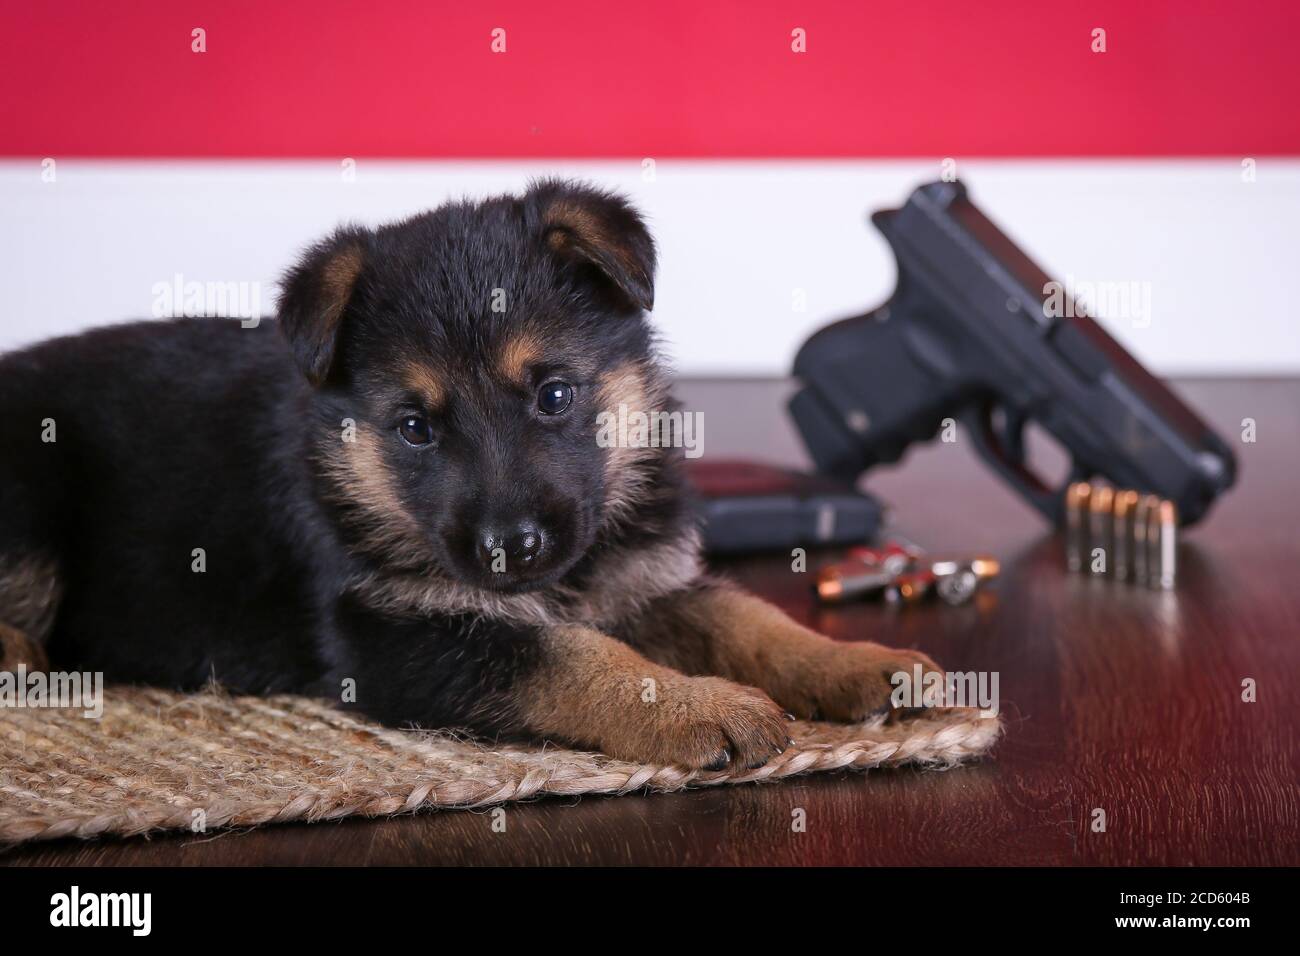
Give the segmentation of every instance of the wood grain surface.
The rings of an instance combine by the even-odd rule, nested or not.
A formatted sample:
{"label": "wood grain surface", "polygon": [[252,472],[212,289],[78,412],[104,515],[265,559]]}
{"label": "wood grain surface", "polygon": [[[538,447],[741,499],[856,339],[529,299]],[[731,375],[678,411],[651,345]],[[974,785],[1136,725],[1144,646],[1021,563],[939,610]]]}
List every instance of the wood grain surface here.
{"label": "wood grain surface", "polygon": [[[675,795],[547,800],[505,809],[506,832],[495,832],[488,812],[441,812],[388,820],[273,827],[243,832],[133,840],[35,845],[0,854],[5,864],[1028,864],[1239,865],[1300,863],[1300,757],[1296,735],[1300,665],[1299,506],[1300,381],[1183,382],[1179,390],[1233,443],[1239,457],[1240,481],[1206,521],[1183,536],[1177,590],[1158,592],[1066,573],[1060,538],[977,462],[964,440],[916,448],[901,465],[873,471],[865,485],[891,504],[894,528],[930,551],[989,551],[1004,562],[997,584],[964,608],[932,604],[899,609],[874,603],[819,610],[810,600],[807,575],[795,574],[783,556],[717,562],[717,567],[838,640],[873,640],[923,649],[950,670],[997,670],[1007,735],[990,760],[946,773],[903,770],[815,777],[785,784],[740,786]],[[804,457],[783,410],[788,383],[686,381],[678,388],[687,408],[705,413],[705,455],[799,464]],[[1244,418],[1256,420],[1257,442],[1240,441]],[[1257,681],[1258,702],[1242,702],[1244,678]],[[1106,811],[1105,833],[1090,828],[1095,809]],[[807,817],[803,833],[791,828],[797,809]],[[812,554],[812,566],[832,555]]]}

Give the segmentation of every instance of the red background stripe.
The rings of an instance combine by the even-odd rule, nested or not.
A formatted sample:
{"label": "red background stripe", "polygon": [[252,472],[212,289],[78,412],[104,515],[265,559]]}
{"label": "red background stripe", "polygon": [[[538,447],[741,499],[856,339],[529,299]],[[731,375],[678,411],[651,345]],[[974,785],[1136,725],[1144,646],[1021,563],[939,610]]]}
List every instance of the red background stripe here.
{"label": "red background stripe", "polygon": [[[1300,4],[1293,0],[1036,2],[708,2],[704,0],[570,0],[566,2],[275,2],[243,0],[54,4],[35,0],[2,0],[7,53],[0,61],[0,154],[29,156],[344,157],[604,157],[1150,156],[1300,154],[1300,69],[1296,68]],[[808,54],[790,52],[790,30],[808,30]],[[508,53],[490,53],[490,30],[507,29]],[[190,30],[205,27],[209,52],[190,52]],[[1107,29],[1108,53],[1089,50],[1093,27]]]}

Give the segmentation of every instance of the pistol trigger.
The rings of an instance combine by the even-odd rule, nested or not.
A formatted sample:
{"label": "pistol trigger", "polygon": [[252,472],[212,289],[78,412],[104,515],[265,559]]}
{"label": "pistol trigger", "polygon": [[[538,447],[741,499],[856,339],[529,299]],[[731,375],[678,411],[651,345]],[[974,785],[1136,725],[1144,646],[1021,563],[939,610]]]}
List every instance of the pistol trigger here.
{"label": "pistol trigger", "polygon": [[995,423],[997,419],[997,412],[1000,411],[1001,425],[998,438],[1004,452],[1010,461],[1021,464],[1025,463],[1024,432],[1027,419],[1024,415],[1000,405],[995,412]]}

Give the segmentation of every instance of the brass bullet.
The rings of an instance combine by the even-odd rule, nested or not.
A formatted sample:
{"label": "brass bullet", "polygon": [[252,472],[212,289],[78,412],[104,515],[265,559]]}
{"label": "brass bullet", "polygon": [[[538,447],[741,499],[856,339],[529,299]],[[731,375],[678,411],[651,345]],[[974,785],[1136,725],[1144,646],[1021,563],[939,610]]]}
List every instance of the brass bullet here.
{"label": "brass bullet", "polygon": [[814,586],[818,599],[826,603],[839,603],[881,591],[896,579],[893,573],[854,560],[840,562],[822,567],[817,574]]}
{"label": "brass bullet", "polygon": [[1167,500],[1162,500],[1149,516],[1147,532],[1149,552],[1149,575],[1151,585],[1165,589],[1173,589],[1176,581],[1176,557],[1177,511],[1175,504]]}
{"label": "brass bullet", "polygon": [[[1107,486],[1096,486],[1092,490],[1089,518],[1088,566],[1091,572],[1104,574],[1110,565],[1113,548],[1113,516],[1114,490]],[[1102,552],[1102,566],[1100,571],[1096,570],[1095,553],[1099,548]]]}
{"label": "brass bullet", "polygon": [[879,547],[871,547],[861,546],[850,548],[848,554],[849,558],[896,574],[901,574],[914,564],[920,556],[921,552],[913,547],[892,540]]}
{"label": "brass bullet", "polygon": [[1115,494],[1113,531],[1114,547],[1113,571],[1116,579],[1122,581],[1127,580],[1131,572],[1133,548],[1133,520],[1139,497],[1136,491],[1124,490]]}
{"label": "brass bullet", "polygon": [[965,571],[972,571],[981,582],[996,577],[1000,571],[1000,564],[997,559],[989,555],[980,554],[973,557],[926,557],[925,563],[933,574],[940,577],[956,574]]}
{"label": "brass bullet", "polygon": [[1067,566],[1072,570],[1080,570],[1086,561],[1091,569],[1097,566],[1094,552],[1100,549],[1103,560],[1097,574],[1109,572],[1115,579],[1169,589],[1176,585],[1177,508],[1173,502],[1129,489],[1116,490],[1100,484],[1074,483],[1066,489],[1065,500]]}
{"label": "brass bullet", "polygon": [[1149,544],[1149,536],[1152,512],[1158,512],[1160,500],[1156,495],[1142,495],[1139,500],[1133,514],[1133,577],[1136,583],[1146,585],[1153,574],[1159,570],[1152,566]]}
{"label": "brass bullet", "polygon": [[935,582],[936,578],[935,574],[928,570],[923,570],[906,573],[895,578],[892,584],[885,592],[886,599],[892,603],[900,603],[909,604],[918,602],[927,596]]}
{"label": "brass bullet", "polygon": [[1087,524],[1092,486],[1086,482],[1080,482],[1069,485],[1065,498],[1067,566],[1072,572],[1081,570],[1087,545]]}

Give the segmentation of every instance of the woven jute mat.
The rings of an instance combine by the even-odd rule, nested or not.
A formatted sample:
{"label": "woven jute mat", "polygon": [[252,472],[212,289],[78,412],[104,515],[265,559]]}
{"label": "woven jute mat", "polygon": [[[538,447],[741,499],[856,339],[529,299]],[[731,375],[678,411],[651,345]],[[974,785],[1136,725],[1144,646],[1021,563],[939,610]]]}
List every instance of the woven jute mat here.
{"label": "woven jute mat", "polygon": [[251,826],[290,821],[384,816],[430,808],[470,808],[546,795],[612,794],[774,780],[810,772],[917,764],[948,767],[987,752],[999,734],[999,721],[971,711],[935,711],[912,719],[854,725],[796,722],[790,726],[795,745],[761,769],[696,773],[677,767],[633,764],[592,753],[549,747],[487,745],[445,734],[392,730],[344,714],[323,703],[301,697],[230,697],[214,691],[188,696],[147,688],[107,687],[102,717],[88,720],[80,710],[0,708],[0,844],[60,838]]}

